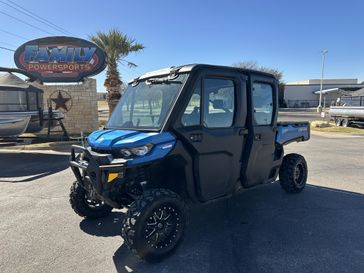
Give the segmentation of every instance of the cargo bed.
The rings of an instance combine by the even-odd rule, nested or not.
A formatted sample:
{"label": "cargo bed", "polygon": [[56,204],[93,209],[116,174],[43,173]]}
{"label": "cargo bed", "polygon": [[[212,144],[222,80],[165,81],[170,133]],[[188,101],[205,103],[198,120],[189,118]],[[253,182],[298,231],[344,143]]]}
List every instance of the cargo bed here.
{"label": "cargo bed", "polygon": [[281,145],[285,145],[294,142],[306,141],[310,139],[310,123],[305,121],[306,122],[278,122],[277,124],[276,143]]}

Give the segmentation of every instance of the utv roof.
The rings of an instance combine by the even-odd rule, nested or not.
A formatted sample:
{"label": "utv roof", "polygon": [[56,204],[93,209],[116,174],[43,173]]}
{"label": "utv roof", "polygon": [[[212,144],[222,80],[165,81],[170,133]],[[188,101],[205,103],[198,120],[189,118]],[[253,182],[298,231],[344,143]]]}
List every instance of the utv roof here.
{"label": "utv roof", "polygon": [[194,69],[199,68],[220,69],[227,69],[233,71],[250,73],[259,74],[275,78],[272,74],[264,72],[253,70],[236,67],[226,66],[215,65],[203,64],[186,64],[188,65],[177,66],[173,66],[168,68],[164,68],[146,73],[128,82],[130,83],[141,80],[153,77],[155,77],[172,74],[177,73],[185,73],[190,72]]}

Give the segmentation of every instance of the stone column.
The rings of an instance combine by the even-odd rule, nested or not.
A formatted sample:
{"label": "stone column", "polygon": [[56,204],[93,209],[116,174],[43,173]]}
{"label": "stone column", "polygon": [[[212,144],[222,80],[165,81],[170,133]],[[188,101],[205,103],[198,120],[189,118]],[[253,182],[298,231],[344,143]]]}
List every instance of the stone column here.
{"label": "stone column", "polygon": [[[44,91],[43,97],[44,105],[44,110],[48,110],[49,98],[54,92],[61,91],[67,92],[70,96],[72,105],[69,110],[70,111],[64,113],[65,117],[63,122],[69,134],[74,135],[79,135],[82,133],[87,134],[98,129],[98,119],[97,96],[96,80],[91,78],[85,78],[83,82],[72,84],[64,83],[66,84],[46,84],[32,83]],[[58,109],[63,112],[65,109]]]}

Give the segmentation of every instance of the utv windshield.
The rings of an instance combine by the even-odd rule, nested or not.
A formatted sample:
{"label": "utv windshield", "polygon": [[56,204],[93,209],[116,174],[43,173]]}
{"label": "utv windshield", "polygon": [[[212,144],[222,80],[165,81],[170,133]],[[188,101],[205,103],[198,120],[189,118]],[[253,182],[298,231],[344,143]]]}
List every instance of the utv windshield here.
{"label": "utv windshield", "polygon": [[159,129],[164,124],[174,102],[175,101],[182,86],[185,82],[189,74],[180,74],[178,77],[171,79],[167,77],[157,78],[151,78],[144,81],[140,81],[136,85],[130,84],[129,85],[113,112],[106,126],[107,129]]}

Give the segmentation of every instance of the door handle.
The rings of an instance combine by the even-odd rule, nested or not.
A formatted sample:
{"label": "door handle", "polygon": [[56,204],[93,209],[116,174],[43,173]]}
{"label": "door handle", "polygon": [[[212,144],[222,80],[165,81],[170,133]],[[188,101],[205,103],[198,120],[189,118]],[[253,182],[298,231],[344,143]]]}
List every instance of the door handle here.
{"label": "door handle", "polygon": [[202,140],[202,134],[190,134],[189,138],[191,142],[201,142]]}
{"label": "door handle", "polygon": [[254,136],[254,140],[259,141],[261,140],[261,134],[255,134]]}
{"label": "door handle", "polygon": [[239,135],[247,135],[248,133],[248,129],[240,129],[239,131]]}

